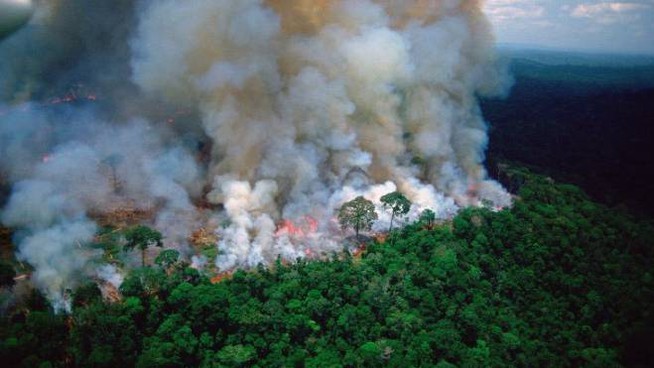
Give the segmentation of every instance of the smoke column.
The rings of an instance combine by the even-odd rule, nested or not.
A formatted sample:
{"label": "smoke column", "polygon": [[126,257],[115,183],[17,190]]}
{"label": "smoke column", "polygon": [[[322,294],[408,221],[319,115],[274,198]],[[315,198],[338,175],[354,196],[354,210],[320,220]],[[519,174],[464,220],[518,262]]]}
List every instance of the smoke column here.
{"label": "smoke column", "polygon": [[[398,189],[414,202],[411,219],[428,207],[445,219],[463,206],[492,205],[498,207],[510,205],[510,196],[496,183],[488,179],[482,164],[488,135],[477,101],[478,96],[505,93],[511,81],[495,62],[490,30],[479,1],[465,0],[271,0],[117,1],[109,6],[103,1],[38,1],[32,22],[0,44],[0,174],[11,191],[1,216],[4,224],[17,229],[18,256],[35,267],[34,281],[55,301],[83,276],[106,274],[96,253],[84,247],[94,236],[98,219],[122,205],[154,212],[148,222],[166,235],[166,247],[175,247],[188,257],[196,256],[186,239],[199,227],[215,228],[220,256],[211,261],[220,271],[269,263],[279,256],[289,260],[339,251],[343,234],[334,223],[335,210],[359,194],[377,202],[382,195]],[[49,98],[78,84],[98,95],[78,102],[52,107]],[[382,216],[376,228],[387,228],[389,218]]]}

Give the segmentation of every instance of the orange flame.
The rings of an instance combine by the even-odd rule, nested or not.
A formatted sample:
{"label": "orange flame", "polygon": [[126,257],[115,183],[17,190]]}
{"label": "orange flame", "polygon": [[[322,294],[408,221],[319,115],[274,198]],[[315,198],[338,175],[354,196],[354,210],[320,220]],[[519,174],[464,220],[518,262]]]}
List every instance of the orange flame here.
{"label": "orange flame", "polygon": [[275,236],[281,236],[285,235],[294,236],[304,236],[304,232],[301,228],[297,226],[290,220],[284,219],[280,224],[276,232],[275,231]]}
{"label": "orange flame", "polygon": [[77,101],[89,101],[94,102],[98,100],[98,96],[93,92],[88,92],[88,89],[84,85],[80,84],[73,87],[64,95],[59,97],[59,96],[48,99],[44,104],[47,105],[55,105],[73,103]]}
{"label": "orange flame", "polygon": [[285,235],[295,237],[304,237],[310,234],[314,233],[318,231],[318,221],[314,218],[310,216],[306,216],[303,218],[303,222],[298,225],[292,221],[287,219],[283,219],[278,226],[274,236],[278,236],[277,237]]}
{"label": "orange flame", "polygon": [[225,271],[227,272],[223,272],[211,278],[210,281],[213,284],[215,284],[231,278],[233,274],[233,271]]}
{"label": "orange flame", "polygon": [[308,215],[304,218],[307,224],[308,229],[310,233],[314,233],[318,231],[318,221],[314,218]]}

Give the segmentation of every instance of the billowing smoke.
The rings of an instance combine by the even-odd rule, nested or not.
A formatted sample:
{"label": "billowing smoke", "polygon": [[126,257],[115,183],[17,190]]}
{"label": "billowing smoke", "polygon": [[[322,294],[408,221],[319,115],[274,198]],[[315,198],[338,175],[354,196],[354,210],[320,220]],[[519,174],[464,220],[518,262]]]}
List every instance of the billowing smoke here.
{"label": "billowing smoke", "polygon": [[[412,218],[428,207],[440,217],[449,217],[462,206],[489,204],[498,207],[510,205],[510,197],[498,184],[488,179],[482,164],[487,140],[486,128],[477,103],[478,96],[506,92],[508,79],[495,63],[489,27],[477,0],[213,0],[103,1],[63,0],[38,3],[31,23],[0,44],[0,175],[13,189],[2,214],[2,223],[18,229],[18,256],[35,267],[34,281],[56,300],[83,275],[98,275],[99,255],[88,248],[100,221],[118,208],[127,206],[152,214],[143,219],[164,233],[166,246],[178,248],[187,258],[203,259],[186,241],[197,228],[213,228],[219,252],[214,264],[221,271],[271,262],[279,256],[289,260],[339,251],[342,234],[334,219],[336,209],[359,194],[377,202],[382,195],[398,189],[414,202]],[[382,216],[375,228],[386,229],[389,218]],[[68,103],[52,105],[62,93]]]}

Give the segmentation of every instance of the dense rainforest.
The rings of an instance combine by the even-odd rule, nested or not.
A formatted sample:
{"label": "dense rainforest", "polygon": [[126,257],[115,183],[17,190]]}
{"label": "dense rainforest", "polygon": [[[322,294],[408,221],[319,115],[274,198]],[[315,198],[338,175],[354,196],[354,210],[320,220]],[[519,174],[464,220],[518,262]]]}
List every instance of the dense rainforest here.
{"label": "dense rainforest", "polygon": [[26,300],[26,304],[4,314],[0,323],[0,361],[7,367],[184,367],[370,367],[377,366],[432,367],[569,367],[573,366],[606,367],[620,366],[645,367],[654,360],[649,344],[653,340],[654,313],[654,253],[651,242],[654,237],[653,225],[590,200],[580,189],[518,167],[503,166],[502,179],[517,191],[514,207],[496,212],[483,208],[465,210],[450,221],[432,224],[417,222],[395,230],[383,241],[370,241],[365,252],[351,256],[346,250],[326,261],[300,261],[233,273],[232,277],[212,285],[208,277],[176,260],[133,270],[121,286],[122,300],[106,302],[94,282],[74,290],[72,314],[54,314],[46,301],[36,290]]}

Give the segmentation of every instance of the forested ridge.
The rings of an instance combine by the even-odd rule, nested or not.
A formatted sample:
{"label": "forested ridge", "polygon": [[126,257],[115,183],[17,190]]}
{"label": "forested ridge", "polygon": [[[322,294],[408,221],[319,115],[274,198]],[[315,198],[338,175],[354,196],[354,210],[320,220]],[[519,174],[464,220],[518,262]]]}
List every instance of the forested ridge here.
{"label": "forested ridge", "polygon": [[482,208],[465,210],[452,220],[431,226],[418,222],[393,231],[386,242],[369,244],[365,252],[355,257],[346,252],[326,261],[301,261],[236,272],[230,279],[214,284],[205,276],[181,262],[163,263],[131,271],[121,287],[122,301],[104,302],[96,285],[91,282],[74,291],[72,314],[54,314],[45,300],[35,291],[26,304],[4,313],[0,330],[0,361],[7,367],[128,367],[230,367],[371,367],[375,366],[436,367],[577,367],[647,366],[653,359],[648,343],[652,341],[654,286],[652,240],[654,236],[652,225],[593,202],[576,186],[561,184],[519,168],[506,168],[502,177],[519,192],[512,208],[497,212]]}

